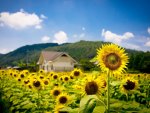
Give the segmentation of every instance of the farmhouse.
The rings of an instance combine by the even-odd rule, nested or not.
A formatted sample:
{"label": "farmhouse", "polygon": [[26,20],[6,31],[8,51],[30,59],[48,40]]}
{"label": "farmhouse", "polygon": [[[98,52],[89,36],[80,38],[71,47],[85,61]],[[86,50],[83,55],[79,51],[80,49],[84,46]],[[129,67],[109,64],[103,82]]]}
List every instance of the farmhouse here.
{"label": "farmhouse", "polygon": [[64,52],[47,51],[46,51],[42,51],[40,55],[40,57],[37,64],[39,65],[39,69],[42,69],[46,71],[46,72],[55,71],[70,71],[74,69],[74,65],[77,64],[77,61],[72,58],[71,56]]}

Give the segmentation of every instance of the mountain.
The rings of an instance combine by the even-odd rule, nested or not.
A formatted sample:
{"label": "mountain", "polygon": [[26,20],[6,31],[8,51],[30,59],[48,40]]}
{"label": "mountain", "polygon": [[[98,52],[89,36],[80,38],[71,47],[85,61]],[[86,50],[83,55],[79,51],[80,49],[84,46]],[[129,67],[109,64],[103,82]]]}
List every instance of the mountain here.
{"label": "mountain", "polygon": [[4,55],[0,53],[0,57],[2,55]]}
{"label": "mountain", "polygon": [[56,43],[45,43],[43,44],[39,44],[27,45],[19,48],[9,53],[2,55],[0,55],[0,67],[10,66],[14,66],[21,62],[36,62],[39,56],[40,52],[44,49],[48,47],[58,46],[58,44]]}
{"label": "mountain", "polygon": [[[19,48],[14,51],[4,55],[0,56],[0,67],[11,66],[11,65],[14,66],[22,63],[26,64],[27,63],[31,64],[32,63],[36,64],[36,61],[37,63],[39,57],[42,50],[49,51],[59,51],[66,52],[80,63],[86,62],[85,66],[87,64],[88,64],[91,59],[96,56],[96,52],[98,48],[102,46],[102,44],[106,44],[108,42],[96,41],[87,41],[81,40],[81,41],[73,43],[67,43],[60,45],[59,45],[56,43],[37,44],[24,46]],[[137,51],[135,50],[125,49],[129,56],[130,57],[128,67],[132,70],[139,70],[143,72],[150,72],[149,68],[150,66],[150,52]]]}

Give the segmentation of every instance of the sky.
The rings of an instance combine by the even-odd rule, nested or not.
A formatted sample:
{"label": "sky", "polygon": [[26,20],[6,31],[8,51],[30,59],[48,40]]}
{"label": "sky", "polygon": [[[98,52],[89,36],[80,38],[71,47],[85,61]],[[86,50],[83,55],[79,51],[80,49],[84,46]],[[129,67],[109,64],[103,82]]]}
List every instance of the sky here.
{"label": "sky", "polygon": [[0,0],[0,53],[4,54],[14,50],[22,46],[40,43],[56,43],[60,44],[64,43],[69,42],[73,43],[81,40],[98,41],[112,42],[126,48],[145,51],[150,51],[150,0]]}

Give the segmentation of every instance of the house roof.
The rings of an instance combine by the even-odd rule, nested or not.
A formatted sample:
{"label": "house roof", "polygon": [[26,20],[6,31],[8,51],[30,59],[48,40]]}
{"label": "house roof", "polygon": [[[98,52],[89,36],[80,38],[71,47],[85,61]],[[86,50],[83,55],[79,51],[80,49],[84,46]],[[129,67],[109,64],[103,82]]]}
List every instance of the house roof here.
{"label": "house roof", "polygon": [[58,57],[59,56],[63,54],[67,54],[65,52],[61,52],[49,51],[42,51],[42,53],[41,53],[45,60],[48,61],[52,61]]}
{"label": "house roof", "polygon": [[[71,58],[75,63],[79,63],[78,62],[65,52],[61,52],[51,51],[43,51],[42,50],[41,55],[44,59],[44,60],[48,61],[52,61],[56,60],[59,56],[64,55],[64,54]],[[37,63],[38,64],[40,64],[40,58],[42,57],[40,57]]]}

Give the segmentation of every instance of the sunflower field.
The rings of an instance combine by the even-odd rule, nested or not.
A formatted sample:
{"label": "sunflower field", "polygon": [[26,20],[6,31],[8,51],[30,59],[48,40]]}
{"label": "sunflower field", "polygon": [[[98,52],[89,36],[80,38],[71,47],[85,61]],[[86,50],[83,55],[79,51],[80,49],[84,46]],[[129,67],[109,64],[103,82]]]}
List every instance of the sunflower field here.
{"label": "sunflower field", "polygon": [[30,72],[27,70],[20,71],[13,69],[4,70],[0,70],[0,113],[150,113],[150,74],[145,73],[133,74],[127,73],[125,72],[128,61],[128,57],[124,50],[116,45],[111,44],[102,46],[102,48],[98,49],[96,58],[102,71],[85,72],[77,67],[72,72],[45,72],[44,70],[40,70],[37,72]]}

